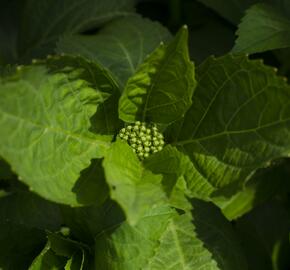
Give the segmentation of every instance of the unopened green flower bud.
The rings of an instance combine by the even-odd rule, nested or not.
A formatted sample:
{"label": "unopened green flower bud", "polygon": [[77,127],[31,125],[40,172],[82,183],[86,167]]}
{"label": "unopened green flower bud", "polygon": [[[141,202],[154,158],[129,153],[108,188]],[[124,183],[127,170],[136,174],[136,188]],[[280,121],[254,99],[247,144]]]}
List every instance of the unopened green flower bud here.
{"label": "unopened green flower bud", "polygon": [[151,144],[151,142],[149,141],[145,141],[144,144],[144,146],[150,146]]}
{"label": "unopened green flower bud", "polygon": [[137,144],[131,144],[131,147],[135,149],[136,147],[137,149]]}
{"label": "unopened green flower bud", "polygon": [[164,144],[163,136],[158,130],[157,126],[153,124],[147,124],[143,122],[138,121],[133,125],[129,125],[126,127],[121,129],[118,135],[118,137],[126,141],[132,148],[135,153],[137,153],[138,157],[142,160],[146,158],[151,154],[162,150]]}
{"label": "unopened green flower bud", "polygon": [[159,141],[158,140],[154,140],[153,145],[158,146],[159,145]]}

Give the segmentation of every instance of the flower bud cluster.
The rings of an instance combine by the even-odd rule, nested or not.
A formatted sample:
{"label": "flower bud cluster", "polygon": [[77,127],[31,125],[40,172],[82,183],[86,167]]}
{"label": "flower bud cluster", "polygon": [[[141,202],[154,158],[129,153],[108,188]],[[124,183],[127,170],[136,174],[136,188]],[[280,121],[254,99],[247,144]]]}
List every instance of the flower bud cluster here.
{"label": "flower bud cluster", "polygon": [[151,154],[156,153],[162,150],[164,145],[164,139],[162,134],[157,129],[156,125],[152,124],[147,124],[143,122],[138,121],[133,125],[128,125],[120,130],[118,137],[127,142],[131,146],[133,150],[138,156],[142,160],[150,156]]}

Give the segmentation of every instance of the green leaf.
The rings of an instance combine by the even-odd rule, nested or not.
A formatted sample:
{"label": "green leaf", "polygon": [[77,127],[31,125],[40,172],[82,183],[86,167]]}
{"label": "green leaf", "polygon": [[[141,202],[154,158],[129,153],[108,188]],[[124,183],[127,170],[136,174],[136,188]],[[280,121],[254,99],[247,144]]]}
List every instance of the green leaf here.
{"label": "green leaf", "polygon": [[36,256],[43,246],[45,242],[45,235],[41,230],[33,229],[7,222],[3,222],[1,219],[0,226],[0,268],[5,270],[8,269],[26,270],[31,263],[34,257]]}
{"label": "green leaf", "polygon": [[103,161],[103,165],[107,182],[109,185],[111,198],[117,202],[121,206],[125,213],[130,224],[135,224],[138,220],[147,210],[153,206],[166,203],[166,197],[162,189],[161,182],[161,175],[156,175],[148,170],[146,170],[130,146],[121,140],[117,140],[109,149]]}
{"label": "green leaf", "polygon": [[67,238],[63,237],[60,235],[56,233],[54,233],[48,232],[47,235],[48,241],[50,244],[51,250],[55,252],[58,256],[61,256],[69,258],[74,254],[80,249],[80,250],[83,248],[81,244],[77,242]]}
{"label": "green leaf", "polygon": [[188,206],[185,196],[192,198],[199,198],[204,200],[208,200],[210,195],[214,190],[210,183],[199,172],[194,166],[188,157],[171,145],[167,145],[162,151],[151,156],[144,161],[144,167],[156,174],[162,174],[163,177],[162,182],[163,187],[170,199],[170,203],[175,207],[186,210]]}
{"label": "green leaf", "polygon": [[272,201],[258,207],[237,221],[236,226],[241,238],[243,247],[249,263],[249,270],[284,270],[289,269],[290,265],[289,255],[290,249],[289,239],[290,221],[289,210],[279,201],[272,200]]}
{"label": "green leaf", "polygon": [[272,160],[290,155],[290,132],[289,128],[290,116],[290,88],[282,78],[277,77],[273,69],[264,65],[259,61],[252,61],[243,56],[226,55],[220,58],[210,58],[201,65],[197,71],[198,86],[193,97],[193,104],[183,121],[172,127],[172,139],[175,146],[189,156],[195,167],[199,172],[217,191],[222,192],[221,188],[231,185],[234,190],[247,180],[258,168],[267,167]]}
{"label": "green leaf", "polygon": [[115,270],[113,269],[124,270],[138,269],[147,270],[161,270],[178,269],[182,270],[197,269],[230,270],[234,269],[243,270],[247,269],[243,253],[240,247],[237,239],[230,225],[219,212],[216,207],[204,202],[198,201],[193,201],[193,221],[190,215],[184,214],[179,216],[171,210],[164,208],[157,208],[149,210],[139,222],[133,228],[126,223],[124,223],[118,228],[106,231],[96,238],[96,264],[102,269]]}
{"label": "green leaf", "polygon": [[135,270],[136,268],[141,269],[147,269],[143,267],[148,263],[148,259],[154,255],[155,249],[158,245],[158,241],[166,228],[170,220],[174,213],[169,207],[161,207],[150,207],[134,227],[125,222],[118,227],[108,228],[101,233],[96,237],[95,250],[95,264],[101,269],[105,269],[112,270],[116,269],[121,270]]}
{"label": "green leaf", "polygon": [[50,56],[45,60],[36,60],[34,62],[46,65],[52,72],[64,72],[69,74],[73,78],[82,79],[88,82],[92,88],[101,93],[103,100],[99,105],[96,112],[91,119],[92,125],[90,130],[97,134],[115,135],[120,128],[120,121],[118,117],[118,102],[120,95],[120,90],[117,84],[108,71],[96,63],[79,56],[63,55],[59,55],[55,56]]}
{"label": "green leaf", "polygon": [[[240,244],[240,240],[233,229],[231,223],[227,221],[218,208],[211,203],[206,202],[196,199],[192,200],[193,209],[192,214],[196,237],[202,242],[202,246],[201,250],[204,250],[205,255],[208,251],[211,255],[209,260],[211,260],[213,265],[216,264],[214,269],[227,270],[237,269],[242,270],[248,269],[246,258]],[[196,259],[198,262],[199,255],[196,251]],[[207,269],[206,267],[200,268]]]}
{"label": "green leaf", "polygon": [[136,73],[129,79],[119,102],[119,118],[126,122],[133,122],[137,120],[141,120],[145,122],[150,122],[168,124],[182,117],[190,106],[192,96],[196,83],[194,76],[194,65],[190,61],[188,53],[188,32],[187,27],[182,27],[172,42],[168,46],[160,45],[145,61],[138,69]]}
{"label": "green leaf", "polygon": [[30,270],[48,269],[51,270],[63,269],[70,270],[68,269],[74,270],[78,270],[85,269],[86,262],[86,258],[85,252],[83,248],[84,246],[72,240],[63,237],[55,233],[48,232],[47,239],[48,237],[48,241],[45,247],[42,251],[34,260],[29,269]]}
{"label": "green leaf", "polygon": [[290,20],[285,15],[285,13],[278,10],[269,5],[263,4],[259,4],[252,7],[247,11],[246,15],[239,26],[237,33],[238,37],[235,45],[232,52],[238,52],[255,53],[270,50],[282,48],[290,47]]}
{"label": "green leaf", "polygon": [[135,15],[117,19],[108,24],[95,35],[66,35],[58,42],[56,51],[59,53],[65,53],[81,55],[91,60],[101,64],[112,72],[117,80],[120,86],[124,86],[128,78],[134,74],[147,55],[153,51],[158,46],[161,41],[165,42],[171,39],[171,35],[167,29],[157,22],[153,22],[140,16]]}
{"label": "green leaf", "polygon": [[49,241],[41,252],[34,260],[31,265],[30,264],[29,270],[40,270],[44,269],[51,270],[62,270],[66,263],[67,258],[59,256],[58,256],[52,251],[50,247]]}
{"label": "green leaf", "polygon": [[65,270],[80,270],[87,269],[85,263],[85,256],[84,252],[80,252],[80,251],[72,255],[72,256],[67,262],[66,267],[65,265]]}
{"label": "green leaf", "polygon": [[15,224],[19,224],[23,226],[31,228],[35,228],[44,230],[48,229],[51,230],[55,230],[59,229],[62,223],[62,219],[60,210],[58,205],[49,202],[29,192],[20,191],[6,196],[4,198],[0,198],[0,220],[8,221]]}
{"label": "green leaf", "polygon": [[28,0],[25,8],[23,12],[21,27],[21,33],[19,41],[20,53],[24,59],[29,59],[29,57],[42,57],[49,53],[53,52],[56,42],[61,35],[71,33],[78,33],[95,28],[115,18],[129,14],[133,11],[133,7],[134,1],[130,0],[113,0],[109,1],[103,0],[96,1],[90,0],[81,1],[75,0],[65,0],[60,2],[58,1],[52,4],[50,1],[46,0],[42,1],[32,0]]}
{"label": "green leaf", "polygon": [[1,83],[0,88],[0,136],[1,140],[0,153],[10,164],[12,168],[19,176],[21,181],[29,185],[30,189],[47,199],[57,202],[74,205],[79,205],[76,193],[72,190],[82,170],[88,167],[92,158],[99,158],[103,156],[109,144],[110,137],[97,135],[87,131],[90,127],[90,118],[95,112],[97,105],[102,102],[99,93],[89,87],[85,81],[81,80],[70,81],[66,74],[50,74],[42,67],[28,67],[19,72],[12,78]]}

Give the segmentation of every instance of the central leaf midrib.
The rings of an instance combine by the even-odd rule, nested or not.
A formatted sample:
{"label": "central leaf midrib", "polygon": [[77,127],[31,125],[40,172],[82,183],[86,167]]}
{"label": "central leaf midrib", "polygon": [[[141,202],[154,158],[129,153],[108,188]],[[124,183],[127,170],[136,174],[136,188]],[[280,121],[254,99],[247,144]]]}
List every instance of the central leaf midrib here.
{"label": "central leaf midrib", "polygon": [[181,245],[173,222],[171,222],[169,226],[169,228],[172,233],[172,234],[176,248],[180,258],[180,260],[179,260],[181,264],[183,270],[186,270],[186,264],[185,259],[183,254]]}

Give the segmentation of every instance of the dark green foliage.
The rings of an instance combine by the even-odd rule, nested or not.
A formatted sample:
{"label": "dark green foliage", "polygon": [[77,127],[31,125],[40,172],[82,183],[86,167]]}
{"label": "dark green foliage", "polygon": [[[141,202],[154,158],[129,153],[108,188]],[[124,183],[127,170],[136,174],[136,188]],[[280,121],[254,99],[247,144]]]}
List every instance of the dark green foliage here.
{"label": "dark green foliage", "polygon": [[234,270],[290,270],[290,264],[290,180],[290,87],[287,81],[290,71],[290,2],[285,0],[135,0],[65,0],[59,1],[37,0],[8,0],[1,2],[0,17],[0,270]]}

